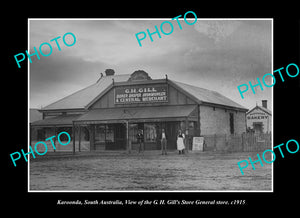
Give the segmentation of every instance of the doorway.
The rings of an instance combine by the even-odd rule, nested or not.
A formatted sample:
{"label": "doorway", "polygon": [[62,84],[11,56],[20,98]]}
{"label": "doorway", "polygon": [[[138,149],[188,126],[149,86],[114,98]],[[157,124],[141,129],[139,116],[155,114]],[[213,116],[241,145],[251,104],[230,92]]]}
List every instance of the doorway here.
{"label": "doorway", "polygon": [[166,122],[165,125],[165,130],[167,137],[167,148],[171,150],[175,150],[177,149],[177,145],[176,143],[177,139],[177,135],[178,131],[180,128],[180,123],[178,122]]}
{"label": "doorway", "polygon": [[254,122],[253,125],[254,132],[255,134],[259,134],[263,133],[263,123],[261,122]]}
{"label": "doorway", "polygon": [[125,124],[114,124],[114,133],[115,143],[111,146],[107,146],[110,147],[106,150],[125,150],[126,148],[126,128]]}
{"label": "doorway", "polygon": [[125,150],[126,148],[126,125],[122,123],[117,123],[115,124],[101,124],[95,125],[95,138],[94,136],[95,144],[95,150]]}

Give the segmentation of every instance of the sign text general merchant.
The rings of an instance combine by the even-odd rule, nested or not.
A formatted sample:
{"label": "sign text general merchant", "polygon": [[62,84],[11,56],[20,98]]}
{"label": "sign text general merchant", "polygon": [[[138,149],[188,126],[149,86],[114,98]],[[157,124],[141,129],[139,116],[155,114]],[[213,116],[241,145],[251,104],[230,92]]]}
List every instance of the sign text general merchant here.
{"label": "sign text general merchant", "polygon": [[126,87],[116,87],[115,92],[115,103],[117,104],[138,103],[145,103],[162,102],[166,102],[168,101],[167,94],[167,86],[165,85],[159,85],[153,86],[155,85],[151,86],[146,86],[140,87],[142,86]]}

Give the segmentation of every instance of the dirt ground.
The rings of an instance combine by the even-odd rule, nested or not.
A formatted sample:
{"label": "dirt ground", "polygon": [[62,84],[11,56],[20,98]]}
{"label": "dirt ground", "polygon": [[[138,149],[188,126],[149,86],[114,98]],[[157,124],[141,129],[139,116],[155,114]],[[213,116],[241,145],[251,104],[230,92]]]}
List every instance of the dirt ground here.
{"label": "dirt ground", "polygon": [[169,155],[161,155],[159,151],[147,151],[143,154],[139,154],[135,152],[128,154],[120,152],[106,152],[98,153],[82,152],[76,155],[60,153],[41,156],[37,159],[30,160],[30,191],[42,190],[49,191],[63,190],[64,191],[108,191],[115,190],[136,191],[151,190],[155,191],[160,190],[164,190],[169,191],[174,190],[201,191],[218,190],[222,191],[239,190],[262,190],[271,191],[272,185],[272,164],[264,164],[263,168],[259,163],[255,163],[256,170],[252,170],[251,163],[244,171],[244,175],[241,174],[237,162],[252,157],[253,161],[257,159],[256,154],[259,152],[230,153],[228,154],[204,152],[200,153],[190,153],[183,155],[179,155],[175,151],[167,153]]}

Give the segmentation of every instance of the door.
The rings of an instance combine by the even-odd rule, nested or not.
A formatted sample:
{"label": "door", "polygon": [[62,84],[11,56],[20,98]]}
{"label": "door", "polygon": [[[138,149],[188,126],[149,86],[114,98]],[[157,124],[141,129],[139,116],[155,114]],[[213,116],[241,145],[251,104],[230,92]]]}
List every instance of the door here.
{"label": "door", "polygon": [[263,126],[262,122],[254,122],[253,125],[253,127],[255,134],[261,134],[263,131]]}
{"label": "door", "polygon": [[166,122],[165,129],[165,130],[167,137],[167,149],[174,150],[178,149],[177,148],[177,143],[176,145],[177,138],[177,134],[179,127],[179,122]]}
{"label": "door", "polygon": [[114,124],[114,132],[115,142],[113,146],[112,147],[113,150],[125,150],[126,148],[126,125],[124,124]]}

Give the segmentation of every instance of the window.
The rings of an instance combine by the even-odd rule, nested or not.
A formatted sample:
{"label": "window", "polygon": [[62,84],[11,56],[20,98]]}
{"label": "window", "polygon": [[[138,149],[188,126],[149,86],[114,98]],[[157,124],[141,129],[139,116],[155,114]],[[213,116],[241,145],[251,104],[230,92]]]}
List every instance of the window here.
{"label": "window", "polygon": [[95,128],[95,142],[98,143],[104,143],[105,141],[105,125],[96,125]]}
{"label": "window", "polygon": [[106,126],[106,134],[105,138],[106,136],[105,141],[108,142],[112,142],[116,141],[114,139],[114,126],[110,124],[104,126]]}
{"label": "window", "polygon": [[230,113],[230,134],[234,134],[234,114],[232,113]]}
{"label": "window", "polygon": [[95,143],[101,143],[110,142],[114,142],[114,130],[113,125],[109,125],[110,124],[106,125],[96,125],[95,128]]}
{"label": "window", "polygon": [[[58,127],[56,130],[56,134],[59,134],[61,132],[67,132],[70,136],[72,141],[72,127]],[[63,141],[68,141],[69,139],[69,138],[66,134],[62,134],[61,136],[60,134],[60,140]],[[51,133],[49,130],[49,132],[52,137],[53,133],[53,129]]]}
{"label": "window", "polygon": [[146,142],[156,142],[157,139],[156,126],[155,124],[145,124],[144,127],[145,134],[144,137]]}
{"label": "window", "polygon": [[45,141],[45,128],[40,128],[42,129],[38,129],[37,132],[37,140],[41,141]]}

